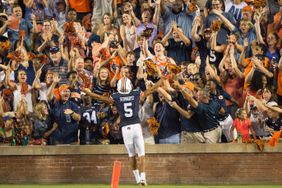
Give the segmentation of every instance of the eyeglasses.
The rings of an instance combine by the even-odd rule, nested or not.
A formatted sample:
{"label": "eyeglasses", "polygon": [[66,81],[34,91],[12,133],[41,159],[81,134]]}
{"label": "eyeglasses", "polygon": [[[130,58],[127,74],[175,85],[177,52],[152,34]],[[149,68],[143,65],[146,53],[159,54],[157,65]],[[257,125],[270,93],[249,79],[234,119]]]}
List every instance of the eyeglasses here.
{"label": "eyeglasses", "polygon": [[52,25],[42,25],[45,27],[50,27]]}
{"label": "eyeglasses", "polygon": [[50,54],[56,54],[58,52],[56,51],[50,51]]}
{"label": "eyeglasses", "polygon": [[54,54],[58,52],[59,52],[59,48],[57,47],[52,47],[51,49],[50,47],[50,51],[49,49],[50,53]]}

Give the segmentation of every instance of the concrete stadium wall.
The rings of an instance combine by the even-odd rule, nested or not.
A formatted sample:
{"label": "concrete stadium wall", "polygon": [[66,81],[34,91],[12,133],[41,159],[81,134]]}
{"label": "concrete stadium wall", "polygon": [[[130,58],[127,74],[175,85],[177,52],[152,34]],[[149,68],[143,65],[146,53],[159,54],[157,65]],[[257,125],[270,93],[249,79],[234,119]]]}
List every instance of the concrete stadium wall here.
{"label": "concrete stadium wall", "polygon": [[[273,148],[266,147],[264,152],[259,152],[254,144],[226,144],[204,145],[150,145],[146,146],[146,154],[147,180],[149,184],[282,184],[282,144],[280,143],[277,147]],[[126,184],[130,184],[134,183],[134,178],[130,170],[128,159],[123,145],[109,145],[105,146],[95,145],[93,146],[54,146],[0,147],[0,183],[97,183],[110,184],[113,164],[114,160],[118,160],[122,162],[121,179],[121,183]]]}

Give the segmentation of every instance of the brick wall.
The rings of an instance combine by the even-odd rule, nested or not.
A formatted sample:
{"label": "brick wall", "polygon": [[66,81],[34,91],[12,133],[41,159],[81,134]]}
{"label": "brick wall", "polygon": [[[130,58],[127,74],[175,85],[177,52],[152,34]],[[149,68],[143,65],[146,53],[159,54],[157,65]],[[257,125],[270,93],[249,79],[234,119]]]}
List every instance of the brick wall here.
{"label": "brick wall", "polygon": [[[240,153],[224,153],[220,152],[216,153],[157,153],[149,152],[146,157],[147,175],[147,179],[150,184],[249,184],[282,184],[282,162],[281,164],[282,154],[279,152],[253,153],[248,152]],[[114,159],[122,162],[121,183],[134,183],[134,179],[129,167],[128,158],[126,154],[78,154],[40,155],[9,155],[11,156],[0,155],[0,183],[94,183],[101,183],[106,184],[110,183],[113,163]]]}

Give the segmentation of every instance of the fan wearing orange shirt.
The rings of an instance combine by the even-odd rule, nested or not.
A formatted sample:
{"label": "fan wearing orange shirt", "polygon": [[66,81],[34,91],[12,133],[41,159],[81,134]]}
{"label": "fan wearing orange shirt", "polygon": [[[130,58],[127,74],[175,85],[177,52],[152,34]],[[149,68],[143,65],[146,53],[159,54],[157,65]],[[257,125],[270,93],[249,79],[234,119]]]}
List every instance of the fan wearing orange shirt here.
{"label": "fan wearing orange shirt", "polygon": [[118,80],[121,78],[120,72],[116,75],[115,76],[117,67],[120,71],[121,69],[121,68],[125,63],[126,60],[123,57],[120,53],[118,47],[121,45],[116,41],[111,41],[109,45],[109,51],[111,55],[112,56],[105,61],[101,63],[99,67],[101,67],[106,66],[110,73],[110,79],[112,80],[114,77],[117,81]]}
{"label": "fan wearing orange shirt", "polygon": [[85,16],[89,13],[90,13],[91,9],[90,11],[90,5],[89,0],[68,0],[69,2],[70,7],[76,10],[78,19],[81,20],[82,20],[84,16]]}
{"label": "fan wearing orange shirt", "polygon": [[273,77],[273,73],[268,70],[269,66],[270,66],[268,58],[264,56],[265,52],[265,45],[260,43],[255,43],[253,44],[252,45],[252,52],[253,56],[245,59],[246,46],[249,46],[245,44],[244,43],[244,47],[245,47],[241,54],[239,62],[244,68],[244,78],[245,76],[244,90],[249,92],[252,96],[256,95],[256,91],[251,91],[250,88],[250,83],[256,70],[262,73],[268,77],[268,78],[272,78]]}
{"label": "fan wearing orange shirt", "polygon": [[154,62],[160,70],[163,75],[166,75],[167,72],[166,67],[168,63],[176,64],[174,60],[171,58],[166,56],[165,53],[165,48],[162,42],[158,40],[155,40],[153,46],[154,51],[155,55],[154,57],[153,55],[153,60]]}

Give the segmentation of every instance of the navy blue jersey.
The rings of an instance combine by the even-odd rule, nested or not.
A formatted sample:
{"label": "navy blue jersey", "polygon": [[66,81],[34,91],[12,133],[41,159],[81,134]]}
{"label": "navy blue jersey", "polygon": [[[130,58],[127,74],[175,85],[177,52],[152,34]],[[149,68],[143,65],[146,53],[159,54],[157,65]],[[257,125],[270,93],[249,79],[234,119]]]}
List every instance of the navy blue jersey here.
{"label": "navy blue jersey", "polygon": [[217,101],[221,106],[222,107],[224,108],[225,112],[225,114],[219,114],[218,120],[221,121],[223,121],[228,115],[226,103],[226,100],[231,100],[231,96],[223,90],[221,89],[217,89],[217,90],[216,94],[211,93],[210,97],[212,98],[210,99]]}
{"label": "navy blue jersey", "polygon": [[96,106],[86,107],[82,106],[81,109],[81,118],[80,125],[83,127],[90,127],[95,128],[93,127],[97,126],[98,122],[97,113],[98,111]]}
{"label": "navy blue jersey", "polygon": [[98,135],[99,135],[98,130],[99,120],[97,116],[97,113],[99,108],[96,106],[92,105],[91,107],[87,107],[83,106],[81,108],[81,119],[79,123],[80,135],[80,144],[84,145],[86,142],[87,137],[86,132],[87,128],[88,128],[90,132],[89,134],[89,138],[91,142],[97,138],[99,138]]}
{"label": "navy blue jersey", "polygon": [[[196,113],[195,112],[190,119],[186,118],[183,116],[182,115],[180,120],[181,122],[181,129],[182,131],[193,132],[201,132],[202,130],[202,129],[199,125],[199,123],[198,118]],[[192,111],[194,112],[194,109],[183,96],[182,94],[179,94],[179,100],[181,108],[182,108],[188,111]]]}
{"label": "navy blue jersey", "polygon": [[58,124],[59,128],[55,131],[57,132],[55,137],[60,143],[65,144],[69,144],[75,142],[77,142],[78,128],[78,122],[71,117],[63,113],[66,109],[70,109],[74,111],[76,113],[80,114],[80,107],[75,103],[69,100],[64,103],[61,101],[59,101],[55,103],[55,107],[51,109],[51,114],[54,119],[54,121]]}
{"label": "navy blue jersey", "polygon": [[217,69],[218,70],[219,70],[218,68],[221,61],[223,57],[223,53],[216,52],[215,50],[210,49],[209,52],[209,60],[210,64],[214,65]]}
{"label": "navy blue jersey", "polygon": [[159,102],[156,107],[156,109],[155,116],[158,121],[160,124],[160,126],[158,130],[158,138],[160,139],[164,139],[181,132],[180,115],[178,111],[173,108],[166,102]]}
{"label": "navy blue jersey", "polygon": [[273,131],[277,131],[282,130],[282,118],[279,117],[278,119],[273,119],[269,117],[267,119],[266,117],[265,123],[267,126],[273,129],[275,130]]}
{"label": "navy blue jersey", "polygon": [[194,111],[197,115],[198,119],[200,125],[203,130],[207,130],[218,126],[219,124],[218,120],[219,114],[220,108],[221,110],[221,105],[215,100],[210,100],[209,103],[198,103],[198,105],[195,109]]}
{"label": "navy blue jersey", "polygon": [[184,61],[188,61],[190,62],[191,53],[192,49],[191,45],[185,45],[185,43],[183,41],[177,42],[173,39],[169,39],[168,41],[169,45],[166,48],[168,54],[166,55],[174,59],[177,65]]}
{"label": "navy blue jersey", "polygon": [[114,100],[119,114],[121,119],[121,126],[124,126],[133,124],[140,123],[140,120],[138,115],[139,109],[140,90],[134,90],[128,94],[113,93],[112,96],[112,97]]}
{"label": "navy blue jersey", "polygon": [[206,57],[209,56],[209,60],[210,64],[214,65],[217,69],[223,57],[223,53],[215,52],[217,51],[213,50],[209,47],[208,46],[208,41],[202,36],[201,35],[201,40],[195,43],[199,50],[199,52],[201,60],[200,72],[204,72],[205,68],[205,65]]}

